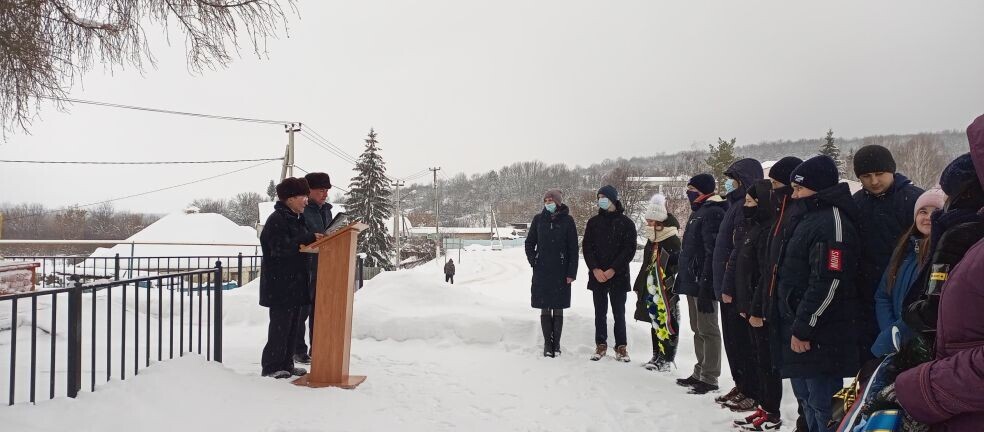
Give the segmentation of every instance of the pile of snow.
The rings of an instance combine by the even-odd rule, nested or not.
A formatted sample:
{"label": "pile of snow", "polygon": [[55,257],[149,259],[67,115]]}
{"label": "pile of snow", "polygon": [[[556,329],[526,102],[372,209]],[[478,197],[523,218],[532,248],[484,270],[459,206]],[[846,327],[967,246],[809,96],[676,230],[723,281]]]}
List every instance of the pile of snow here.
{"label": "pile of snow", "polygon": [[[582,264],[573,290],[572,307],[566,310],[562,358],[543,358],[538,311],[529,307],[531,271],[521,247],[494,253],[462,251],[454,286],[444,282],[441,259],[406,271],[382,273],[355,294],[351,374],[368,375],[368,381],[355,390],[297,388],[287,382],[260,378],[260,353],[267,338],[268,310],[258,305],[258,283],[254,282],[224,295],[224,364],[207,363],[196,357],[153,364],[137,377],[105,384],[75,400],[62,399],[0,408],[0,425],[16,431],[94,430],[169,431],[323,431],[327,430],[484,431],[520,430],[537,431],[572,430],[587,431],[662,430],[712,431],[731,430],[730,422],[739,416],[715,406],[712,396],[687,395],[673,380],[689,375],[694,359],[691,334],[684,323],[677,371],[665,374],[650,373],[639,366],[651,356],[650,328],[631,319],[635,296],[630,293],[627,307],[629,351],[634,361],[628,365],[609,358],[596,362],[586,360],[594,345],[592,294],[584,288],[587,271]],[[795,401],[787,385],[782,415],[790,422],[796,416]],[[721,384],[725,392],[732,384],[725,363]],[[29,346],[29,335],[21,328],[18,346]],[[0,344],[10,339],[8,332],[0,332]],[[685,309],[681,322],[688,320]]]}

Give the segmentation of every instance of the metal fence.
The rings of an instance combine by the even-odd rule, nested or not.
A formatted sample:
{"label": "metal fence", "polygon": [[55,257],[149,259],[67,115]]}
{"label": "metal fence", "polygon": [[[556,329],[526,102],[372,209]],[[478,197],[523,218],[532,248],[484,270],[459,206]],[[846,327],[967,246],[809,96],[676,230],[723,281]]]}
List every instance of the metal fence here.
{"label": "metal fence", "polygon": [[42,288],[74,286],[79,283],[86,283],[103,280],[114,280],[156,276],[210,268],[218,261],[223,265],[223,281],[236,282],[236,286],[242,286],[258,277],[263,256],[245,256],[241,254],[234,256],[178,256],[156,257],[130,257],[117,255],[102,257],[80,256],[75,255],[67,256],[4,256],[5,261],[37,262],[42,265],[38,268],[38,282]]}
{"label": "metal fence", "polygon": [[[13,404],[24,396],[32,403],[36,403],[40,383],[42,392],[46,389],[48,398],[56,398],[60,386],[68,397],[76,397],[83,389],[83,376],[88,375],[89,391],[95,391],[98,381],[109,381],[116,377],[121,380],[139,374],[140,368],[188,353],[204,354],[206,360],[222,362],[222,298],[223,262],[217,261],[210,268],[69,287],[48,289],[0,297],[0,325],[4,322],[3,312],[10,311],[9,357],[0,359],[0,374],[7,359],[9,404]],[[29,314],[30,325],[29,336],[18,341],[19,329]],[[23,314],[19,309],[25,302],[29,307]],[[59,298],[63,298],[64,310],[59,310]],[[17,344],[29,342],[26,351]],[[58,334],[60,326],[67,329]]]}

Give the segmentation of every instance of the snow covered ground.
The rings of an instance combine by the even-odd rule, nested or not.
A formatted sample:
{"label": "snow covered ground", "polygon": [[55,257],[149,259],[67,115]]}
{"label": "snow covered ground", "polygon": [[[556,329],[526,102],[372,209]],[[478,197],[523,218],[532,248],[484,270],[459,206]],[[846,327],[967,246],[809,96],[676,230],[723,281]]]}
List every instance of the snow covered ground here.
{"label": "snow covered ground", "polygon": [[[650,373],[639,366],[652,354],[647,325],[630,320],[634,294],[629,295],[629,350],[634,362],[625,365],[608,358],[596,363],[586,359],[593,350],[593,308],[583,265],[575,287],[572,308],[566,311],[562,358],[542,358],[538,311],[529,308],[530,271],[521,248],[493,251],[476,249],[462,252],[454,287],[443,282],[440,265],[433,263],[398,273],[384,273],[366,284],[356,295],[351,372],[369,377],[357,390],[303,388],[259,376],[259,356],[266,337],[267,310],[258,306],[256,284],[225,293],[225,364],[210,363],[194,356],[153,364],[134,378],[106,383],[74,400],[65,398],[0,408],[0,430],[11,431],[265,431],[405,430],[542,431],[709,431],[732,430],[729,423],[738,416],[717,407],[710,396],[690,396],[672,381],[688,375],[694,361],[691,334],[684,323],[677,370],[667,374]],[[795,418],[795,404],[788,386],[782,412],[787,422]],[[721,383],[724,391],[732,384],[725,365]],[[0,332],[0,340],[10,339],[8,332]]]}

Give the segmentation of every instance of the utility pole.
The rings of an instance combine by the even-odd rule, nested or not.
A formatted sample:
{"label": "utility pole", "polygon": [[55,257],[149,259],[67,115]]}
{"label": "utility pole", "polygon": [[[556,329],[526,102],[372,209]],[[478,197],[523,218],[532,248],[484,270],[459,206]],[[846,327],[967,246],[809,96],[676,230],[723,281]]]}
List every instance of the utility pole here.
{"label": "utility pole", "polygon": [[396,202],[396,214],[394,218],[394,235],[396,243],[396,270],[400,271],[400,264],[402,260],[401,253],[401,235],[402,215],[401,206],[400,187],[405,185],[405,181],[399,180],[392,183],[395,188]]}
{"label": "utility pole", "polygon": [[437,241],[435,258],[437,258],[440,254],[442,240],[440,234],[440,202],[439,191],[437,183],[437,172],[442,169],[439,166],[434,168],[427,168],[433,172],[433,183],[435,202],[435,232]]}
{"label": "utility pole", "polygon": [[288,177],[294,177],[294,132],[301,132],[301,123],[291,123],[288,125],[284,125],[285,131],[288,135],[288,142],[282,166],[281,181]]}

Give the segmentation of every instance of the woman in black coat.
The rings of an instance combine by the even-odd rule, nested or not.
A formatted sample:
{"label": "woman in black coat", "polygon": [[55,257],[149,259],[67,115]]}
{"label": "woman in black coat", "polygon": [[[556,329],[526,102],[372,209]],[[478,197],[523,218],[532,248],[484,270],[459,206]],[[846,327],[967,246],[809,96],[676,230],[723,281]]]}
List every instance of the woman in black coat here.
{"label": "woman in black coat", "polygon": [[279,200],[275,205],[275,209],[266,222],[260,236],[263,257],[260,280],[260,305],[269,308],[268,340],[264,348],[261,361],[263,375],[278,378],[285,378],[307,374],[303,368],[294,368],[293,360],[294,342],[301,322],[300,317],[300,308],[311,303],[309,288],[308,257],[299,251],[301,246],[312,243],[321,235],[309,232],[302,216],[309,192],[306,180],[290,177],[276,187]]}
{"label": "woman in black coat", "polygon": [[544,197],[544,209],[533,218],[525,243],[525,249],[528,261],[533,269],[531,292],[531,306],[541,310],[541,325],[544,338],[543,356],[554,357],[560,354],[560,341],[563,324],[563,309],[570,307],[571,291],[571,283],[575,280],[578,266],[578,242],[576,226],[574,220],[569,213],[569,208],[564,204],[561,191],[555,189],[547,192]]}
{"label": "woman in black coat", "polygon": [[644,365],[647,370],[666,372],[670,370],[670,364],[674,362],[679,336],[679,319],[678,296],[673,291],[681,242],[678,232],[679,224],[674,215],[667,213],[664,195],[656,195],[651,200],[645,217],[647,224],[644,228],[644,235],[647,239],[641,270],[635,281],[633,288],[638,297],[634,319],[652,324],[653,358]]}

